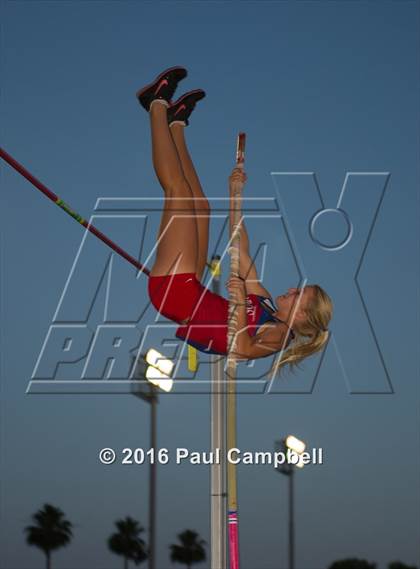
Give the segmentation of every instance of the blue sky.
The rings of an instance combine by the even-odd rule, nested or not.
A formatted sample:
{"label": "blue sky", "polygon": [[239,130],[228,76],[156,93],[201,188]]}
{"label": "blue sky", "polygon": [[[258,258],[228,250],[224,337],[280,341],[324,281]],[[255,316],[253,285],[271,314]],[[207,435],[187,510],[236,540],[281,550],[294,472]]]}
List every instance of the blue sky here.
{"label": "blue sky", "polygon": [[[321,569],[336,559],[357,556],[377,562],[380,569],[395,559],[419,565],[418,285],[419,83],[419,10],[417,2],[20,2],[1,1],[1,145],[84,216],[96,215],[98,226],[137,256],[144,224],[136,199],[148,200],[162,195],[152,169],[147,116],[135,100],[135,91],[167,66],[186,65],[190,74],[180,89],[205,88],[207,96],[191,118],[187,140],[209,199],[226,197],[237,131],[247,131],[247,197],[272,198],[278,210],[248,220],[252,247],[267,243],[263,281],[274,296],[300,281],[289,243],[295,248],[301,273],[328,289],[336,305],[332,337],[314,384],[319,357],[309,361],[294,375],[275,382],[271,394],[249,393],[238,398],[238,445],[245,450],[271,450],[275,440],[291,432],[324,451],[325,465],[307,467],[296,475],[296,566],[300,569]],[[54,556],[54,567],[65,569],[109,569],[121,564],[104,545],[116,519],[129,514],[147,526],[147,467],[101,466],[97,455],[101,448],[147,447],[149,440],[149,408],[130,394],[25,393],[83,238],[83,230],[8,167],[1,164],[2,256],[1,523],[2,527],[0,563],[4,569],[33,569],[44,563],[40,553],[23,545],[22,528],[30,522],[30,515],[46,501],[61,507],[76,527],[73,545]],[[238,470],[242,567],[246,569],[271,569],[287,566],[287,481],[267,466],[241,466]],[[169,568],[168,545],[183,528],[194,528],[209,542],[209,467],[171,464],[159,468],[158,531],[158,569]],[[161,397],[158,411],[159,447],[209,449],[209,395],[182,393],[182,383],[173,395]],[[285,175],[292,172],[314,173],[326,208],[335,208],[347,174],[351,171],[342,204],[355,230],[348,245],[337,251],[320,249],[309,236],[309,218],[320,208],[312,175]],[[89,237],[84,246],[60,319],[75,323],[86,306],[109,251]],[[146,284],[122,261],[113,258],[112,319],[117,322],[135,322],[146,299]],[[344,235],[342,219],[332,214],[319,219],[316,236],[325,243],[337,243]],[[156,235],[159,211],[149,212],[143,249],[150,252]],[[111,221],[98,206],[98,198],[115,198]],[[59,370],[68,380],[80,379],[80,363]],[[212,221],[211,249],[220,235],[221,219]],[[156,321],[150,309],[141,322],[146,326]],[[121,210],[121,199],[129,198],[129,218]],[[205,364],[194,382],[209,380]],[[356,288],[354,276],[363,255]],[[103,316],[97,309],[95,327]],[[245,382],[254,369],[245,369]]]}

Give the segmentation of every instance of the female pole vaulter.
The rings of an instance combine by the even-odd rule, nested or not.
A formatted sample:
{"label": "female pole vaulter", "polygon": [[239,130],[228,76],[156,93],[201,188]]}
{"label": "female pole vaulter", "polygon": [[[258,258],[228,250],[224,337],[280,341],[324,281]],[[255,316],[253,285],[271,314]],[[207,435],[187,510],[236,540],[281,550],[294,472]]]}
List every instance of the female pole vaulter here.
{"label": "female pole vaulter", "polygon": [[[152,82],[137,93],[138,101],[150,115],[153,165],[164,192],[165,198],[157,242],[156,259],[150,273],[148,288],[151,302],[162,315],[180,325],[176,335],[203,352],[227,355],[227,338],[228,300],[207,290],[200,282],[207,262],[210,208],[187,148],[184,136],[184,129],[197,102],[206,96],[203,90],[190,91],[172,103],[172,98],[180,81],[186,77],[188,71],[181,67],[173,67],[163,72]],[[318,285],[307,285],[304,289],[290,288],[287,293],[277,296],[274,303],[269,293],[259,282],[257,272],[249,252],[249,239],[243,222],[241,223],[240,276],[228,280],[227,287],[230,292],[236,290],[238,302],[238,334],[236,340],[235,356],[239,359],[254,359],[268,356],[285,349],[280,366],[297,364],[306,357],[322,349],[328,338],[328,325],[332,316],[332,303],[326,292]],[[232,200],[232,187],[235,181],[246,182],[246,174],[240,169],[235,167],[229,179]]]}

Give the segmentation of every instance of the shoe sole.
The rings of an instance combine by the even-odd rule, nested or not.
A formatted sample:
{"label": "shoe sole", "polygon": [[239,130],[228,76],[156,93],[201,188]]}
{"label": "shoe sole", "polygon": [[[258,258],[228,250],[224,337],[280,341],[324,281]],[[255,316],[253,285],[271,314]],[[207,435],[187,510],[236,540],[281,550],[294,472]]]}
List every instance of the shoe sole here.
{"label": "shoe sole", "polygon": [[171,104],[169,108],[172,108],[177,106],[182,103],[186,99],[192,95],[198,93],[203,93],[203,96],[196,100],[198,101],[205,97],[206,96],[205,92],[201,89],[196,89],[198,90],[193,90],[181,96],[178,100]]}
{"label": "shoe sole", "polygon": [[148,90],[158,83],[163,79],[165,75],[172,71],[177,70],[181,70],[185,72],[185,74],[183,78],[182,79],[187,75],[187,70],[184,68],[179,66],[176,66],[169,68],[164,71],[153,81],[138,91],[136,94],[137,99],[141,99],[139,98]]}
{"label": "shoe sole", "polygon": [[183,104],[183,102],[187,99],[192,95],[199,93],[203,95],[199,98],[197,98],[195,102],[197,102],[202,99],[206,96],[205,92],[201,89],[196,89],[198,90],[193,90],[183,95],[176,101],[168,107],[168,122],[169,124],[177,120],[183,120],[181,119],[177,119],[176,116],[176,112],[172,117],[171,115],[171,111],[173,112],[175,108]]}

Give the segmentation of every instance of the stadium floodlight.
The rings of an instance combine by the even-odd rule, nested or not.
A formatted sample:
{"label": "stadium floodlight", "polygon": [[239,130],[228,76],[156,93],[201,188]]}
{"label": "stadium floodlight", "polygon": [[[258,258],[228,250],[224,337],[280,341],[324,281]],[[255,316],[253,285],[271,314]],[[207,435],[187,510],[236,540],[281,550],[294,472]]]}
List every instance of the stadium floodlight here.
{"label": "stadium floodlight", "polygon": [[158,369],[150,365],[147,368],[145,376],[148,381],[155,386],[162,390],[166,392],[170,392],[172,388],[173,384],[173,379],[168,377],[167,375],[163,373]]}
{"label": "stadium floodlight", "polygon": [[174,362],[164,356],[155,349],[152,348],[147,351],[145,358],[146,362],[151,366],[161,372],[162,375],[168,378],[172,375],[173,370],[174,366]]}
{"label": "stadium floodlight", "polygon": [[291,450],[300,455],[301,454],[305,451],[306,445],[305,443],[294,436],[290,435],[286,437],[285,442],[286,447]]}

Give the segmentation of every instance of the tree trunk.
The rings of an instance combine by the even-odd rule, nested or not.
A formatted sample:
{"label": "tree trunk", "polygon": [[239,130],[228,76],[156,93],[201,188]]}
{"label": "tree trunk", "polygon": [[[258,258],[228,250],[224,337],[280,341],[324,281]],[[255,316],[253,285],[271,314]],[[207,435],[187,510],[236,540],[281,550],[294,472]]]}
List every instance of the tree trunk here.
{"label": "tree trunk", "polygon": [[46,552],[46,569],[51,569],[51,561],[50,552]]}

